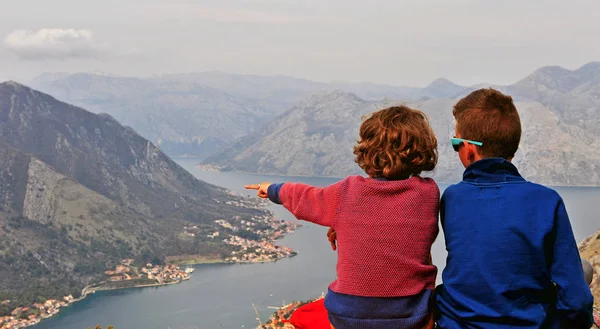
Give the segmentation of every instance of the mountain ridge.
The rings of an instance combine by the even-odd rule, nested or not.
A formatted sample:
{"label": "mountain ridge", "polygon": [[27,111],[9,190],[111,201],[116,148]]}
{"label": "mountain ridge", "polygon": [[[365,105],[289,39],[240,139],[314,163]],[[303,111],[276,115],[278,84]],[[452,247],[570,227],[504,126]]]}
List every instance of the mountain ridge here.
{"label": "mountain ridge", "polygon": [[[339,177],[363,173],[355,163],[352,148],[358,137],[358,130],[362,116],[392,104],[402,104],[422,110],[428,115],[430,123],[438,138],[440,157],[435,171],[429,175],[441,182],[455,182],[460,180],[462,171],[461,166],[449,143],[449,137],[454,134],[451,109],[457,99],[428,99],[413,101],[388,101],[380,103],[358,99],[353,94],[333,93],[312,97],[299,103],[289,111],[279,116],[264,129],[261,134],[254,133],[222,153],[206,159],[203,163],[219,166],[221,170],[248,171],[266,174],[281,174],[295,176],[334,176]],[[600,138],[595,138],[592,143],[586,144],[580,140],[585,137],[584,129],[562,123],[559,117],[549,108],[536,101],[521,101],[516,104],[521,114],[523,129],[522,143],[514,161],[525,177],[537,182],[553,185],[599,185],[600,179],[595,170],[600,166],[600,157],[588,152],[589,148],[600,144]]]}
{"label": "mountain ridge", "polygon": [[[77,296],[85,285],[101,280],[105,270],[127,258],[135,258],[141,261],[163,262],[166,256],[193,254],[215,257],[230,255],[232,247],[221,241],[208,239],[205,234],[223,230],[214,220],[238,217],[249,219],[267,214],[264,210],[239,205],[242,200],[223,189],[198,180],[170,159],[150,142],[110,117],[97,115],[80,108],[59,101],[54,98],[13,81],[0,83],[0,219],[0,262],[8,265],[0,267],[0,300],[12,300],[15,305],[28,305],[41,297],[55,298],[70,294]],[[193,239],[184,235],[184,226],[195,224],[202,233]]]}
{"label": "mountain ridge", "polygon": [[[199,160],[220,158],[223,152],[232,157],[258,138],[254,131],[267,129],[272,122],[315,94],[329,93],[336,90],[353,93],[363,100],[379,104],[407,103],[415,106],[437,104],[449,110],[457,99],[480,87],[494,87],[512,96],[515,100],[531,108],[544,107],[547,115],[539,119],[555,126],[555,133],[562,137],[551,137],[568,149],[580,148],[579,144],[596,145],[600,131],[600,111],[594,110],[600,108],[600,62],[591,62],[572,70],[554,66],[542,67],[512,85],[499,85],[483,84],[472,86],[462,86],[444,78],[439,78],[422,88],[381,85],[367,83],[319,82],[283,76],[266,76],[238,75],[221,72],[174,74],[148,78],[153,83],[169,86],[167,94],[178,88],[188,88],[195,85],[210,86],[218,90],[225,90],[233,98],[250,96],[257,97],[247,101],[259,107],[262,101],[269,104],[263,112],[264,116],[246,116],[244,110],[238,105],[231,106],[240,110],[213,111],[213,115],[206,117],[193,112],[183,115],[167,106],[178,102],[167,99],[162,103],[165,111],[172,112],[164,115],[153,114],[145,119],[128,124],[146,136],[150,134],[138,126],[156,126],[163,136],[169,129],[150,122],[168,122],[173,127],[176,122],[186,122],[173,137],[155,140],[157,145],[171,155],[199,155]],[[347,170],[308,170],[309,163],[291,165],[291,169],[302,165],[305,170],[294,170],[290,172],[281,169],[283,155],[263,159],[253,154],[254,159],[261,162],[257,166],[267,168],[274,162],[273,173],[295,175],[331,175],[340,176],[356,172],[345,163]],[[536,165],[527,168],[535,169],[535,177],[545,182],[560,184],[575,184],[568,174],[544,174],[545,168]],[[188,124],[200,117],[211,126],[221,128],[210,134],[217,137],[200,137],[195,131],[203,130],[200,124]],[[461,177],[451,171],[444,163],[437,174],[451,181]],[[592,159],[579,150],[565,152],[575,157],[576,169],[585,167],[578,159]],[[540,145],[554,160],[558,149]],[[440,123],[444,138],[453,133],[446,124]],[[320,151],[312,155],[317,162],[328,157]],[[228,118],[244,116],[244,121],[239,124]],[[235,163],[220,163],[226,168],[237,167]],[[431,109],[433,114],[448,119],[445,112],[441,114]],[[576,146],[565,144],[560,140],[572,140]],[[208,95],[203,100],[210,103],[215,97]],[[152,114],[157,110],[151,107],[142,107]],[[250,173],[255,169],[237,168]],[[321,123],[315,124],[313,119],[310,124],[323,127]],[[538,131],[543,131],[543,127],[533,126]],[[177,152],[173,152],[172,143],[176,145]],[[526,143],[521,147],[531,150]],[[298,141],[306,138],[298,135]],[[538,109],[528,115],[542,111]],[[317,139],[306,142],[316,143]],[[567,171],[568,166],[560,165]],[[188,102],[189,107],[196,103]],[[180,139],[181,143],[172,139]]]}
{"label": "mountain ridge", "polygon": [[108,113],[124,124],[130,126],[172,156],[195,156],[201,158],[217,153],[219,149],[230,145],[267,123],[274,117],[284,112],[296,102],[315,93],[337,89],[355,93],[366,99],[435,97],[435,95],[450,93],[444,88],[457,88],[450,82],[443,86],[433,86],[420,93],[421,88],[386,85],[367,82],[354,83],[346,82],[319,82],[286,76],[271,76],[239,75],[220,72],[201,72],[182,74],[166,74],[144,78],[109,76],[86,73],[50,73],[42,74],[32,81],[33,87],[50,94],[63,101],[83,107],[97,113]]}

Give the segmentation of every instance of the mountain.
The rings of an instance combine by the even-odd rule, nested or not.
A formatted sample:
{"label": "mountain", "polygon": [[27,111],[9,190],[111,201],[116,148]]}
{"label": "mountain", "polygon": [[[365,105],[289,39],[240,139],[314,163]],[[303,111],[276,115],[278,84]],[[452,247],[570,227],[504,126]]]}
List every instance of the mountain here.
{"label": "mountain", "polygon": [[320,82],[280,75],[272,76],[248,75],[233,74],[215,71],[195,73],[162,75],[151,78],[154,82],[180,82],[197,84],[210,87],[230,93],[234,95],[248,98],[266,100],[281,107],[281,110],[286,109],[295,103],[315,93],[326,91],[342,90],[355,93],[364,99],[377,100],[383,98],[405,97],[421,89],[412,87],[396,86],[363,82],[356,83],[335,81],[331,82]]}
{"label": "mountain", "polygon": [[375,102],[362,100],[353,94],[336,91],[335,92],[319,94],[299,103],[290,110],[267,125],[262,129],[244,139],[215,158],[209,158],[208,162],[225,166],[225,170],[237,170],[264,173],[279,173],[315,176],[335,176],[355,169],[353,164],[347,161],[348,157],[342,155],[352,154],[352,145],[351,141],[355,138],[360,116],[376,109]]}
{"label": "mountain", "polygon": [[32,83],[34,87],[59,99],[85,108],[96,113],[108,113],[123,124],[130,126],[170,155],[175,156],[191,155],[200,157],[210,154],[234,141],[259,126],[276,112],[277,107],[266,102],[233,95],[214,88],[184,81],[154,81],[146,79],[120,77],[94,73],[78,73],[74,74],[46,74],[39,77]]}
{"label": "mountain", "polygon": [[[438,139],[440,156],[438,166],[432,175],[442,182],[454,182],[461,179],[462,169],[457,157],[450,146],[449,139],[454,133],[452,107],[457,100],[446,98],[378,103],[364,100],[351,93],[336,92],[317,95],[299,103],[258,132],[251,134],[242,141],[221,153],[205,160],[206,164],[216,164],[224,170],[247,171],[269,174],[324,176],[342,176],[361,173],[360,169],[354,162],[352,148],[358,137],[358,130],[362,116],[395,103],[401,103],[413,108],[421,109],[427,114]],[[515,104],[520,112],[523,128],[522,143],[514,161],[526,178],[536,182],[557,185],[600,185],[600,155],[589,150],[600,145],[600,136],[596,135],[592,141],[585,139],[584,128],[563,122],[553,110],[540,102],[525,101]]]}
{"label": "mountain", "polygon": [[[361,117],[391,104],[387,102],[366,101],[354,94],[341,91],[318,94],[300,102],[259,131],[250,135],[224,152],[205,160],[205,163],[215,164],[226,170],[293,175],[324,176],[344,176],[348,174],[358,174],[362,171],[354,162],[353,147],[358,137],[358,131],[361,121]],[[438,110],[441,100],[429,100],[420,104],[428,106],[431,118],[449,117]],[[432,120],[435,131],[449,136],[449,126],[440,125],[446,120]],[[409,107],[413,104],[405,102]],[[447,148],[442,144],[441,149]]]}
{"label": "mountain", "polygon": [[[321,99],[328,104],[317,104],[323,94],[341,92],[355,94],[364,104],[346,109],[347,112],[365,114],[373,111],[359,108],[386,103],[406,102],[418,106],[430,107],[432,123],[444,131],[443,140],[453,133],[447,128],[452,118],[446,113],[457,99],[480,87],[489,85],[461,86],[443,78],[434,81],[424,88],[402,87],[368,83],[318,82],[284,76],[237,75],[219,72],[161,75],[144,79],[119,77],[102,74],[46,74],[36,79],[35,85],[57,97],[91,109],[95,112],[107,112],[155,143],[168,154],[175,156],[189,155],[203,158],[212,157],[210,161],[234,170],[282,174],[341,175],[357,172],[350,153],[357,132],[352,130],[344,134],[334,133],[334,139],[313,134],[313,129],[301,130],[304,125],[315,125],[325,133],[330,133],[327,123],[306,119],[307,107],[324,108],[320,111],[345,111],[334,107],[341,106],[327,98]],[[600,134],[600,63],[590,63],[574,71],[556,67],[541,68],[522,80],[512,85],[495,87],[511,95],[529,109],[524,115],[532,115],[557,127],[540,127],[532,121],[529,129],[548,135],[563,147],[562,151],[555,145],[535,144],[524,140],[520,159],[531,159],[537,148],[548,152],[540,155],[545,162],[528,162],[523,169],[542,181],[557,184],[570,184],[589,183],[570,171],[584,171],[597,165],[594,156],[581,150],[582,145],[597,145]],[[268,131],[276,134],[280,123],[296,133],[297,141],[283,152],[274,151],[275,142],[264,140],[274,136],[265,135]],[[440,163],[437,173],[438,177],[452,181],[460,177],[460,169],[448,148],[447,159]],[[302,113],[291,114],[289,108],[305,108]],[[316,151],[300,150],[293,156],[289,153],[303,146]],[[348,127],[356,127],[358,121],[347,121]],[[351,158],[339,161],[335,156],[347,156]],[[569,165],[564,164],[567,156],[572,156]],[[331,129],[343,129],[335,122]],[[324,120],[330,120],[329,116],[319,113]],[[538,140],[537,135],[531,135],[532,140]]]}
{"label": "mountain", "polygon": [[193,156],[202,158],[216,153],[267,123],[297,102],[315,93],[339,89],[355,93],[366,99],[420,97],[419,88],[390,86],[370,83],[350,83],[340,82],[324,83],[284,76],[237,75],[220,72],[211,72],[161,75],[148,78],[121,77],[97,72],[93,73],[46,73],[33,80],[31,84],[35,88],[52,95],[60,100],[80,106],[96,113],[108,113],[120,122],[131,127],[172,156]]}
{"label": "mountain", "polygon": [[416,94],[424,97],[437,98],[454,98],[460,94],[472,89],[467,87],[458,85],[444,78],[440,78],[435,80],[430,84],[424,88],[420,90],[416,91]]}
{"label": "mountain", "polygon": [[584,139],[592,142],[600,133],[600,76],[600,62],[591,62],[575,70],[569,70],[555,66],[541,68],[522,80],[511,86],[507,86],[505,90],[517,99],[537,101],[547,106],[566,124],[580,126],[585,134]]}
{"label": "mountain", "polygon": [[102,272],[127,257],[159,263],[165,256],[189,254],[222,255],[231,251],[224,243],[201,238],[191,239],[183,238],[184,226],[193,223],[212,233],[216,228],[215,220],[237,216],[245,218],[264,213],[260,210],[230,205],[240,201],[221,188],[199,181],[170,159],[153,144],[107,115],[96,115],[14,82],[0,83],[0,225],[0,300],[29,301],[62,296],[70,292],[77,296],[84,285],[98,281]]}

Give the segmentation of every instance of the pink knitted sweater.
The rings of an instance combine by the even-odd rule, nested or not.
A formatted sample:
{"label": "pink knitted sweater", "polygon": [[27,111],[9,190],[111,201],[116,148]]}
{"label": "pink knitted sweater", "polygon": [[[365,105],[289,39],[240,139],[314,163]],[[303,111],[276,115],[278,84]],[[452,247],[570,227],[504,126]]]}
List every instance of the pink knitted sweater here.
{"label": "pink knitted sweater", "polygon": [[386,181],[358,176],[351,176],[335,184],[322,188],[296,183],[284,183],[279,193],[280,202],[299,219],[334,228],[337,233],[338,250],[337,279],[330,285],[330,289],[335,292],[349,295],[371,297],[398,297],[415,295],[426,289],[434,289],[437,268],[429,263],[431,247],[438,233],[439,188],[432,179],[416,176],[403,180]]}

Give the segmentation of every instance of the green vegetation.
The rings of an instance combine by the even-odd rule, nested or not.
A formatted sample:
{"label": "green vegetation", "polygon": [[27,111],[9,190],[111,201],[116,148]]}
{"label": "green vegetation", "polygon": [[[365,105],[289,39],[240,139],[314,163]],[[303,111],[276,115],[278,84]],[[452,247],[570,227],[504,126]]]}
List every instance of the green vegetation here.
{"label": "green vegetation", "polygon": [[247,230],[243,229],[245,230],[241,230],[235,234],[241,238],[256,241],[260,240],[261,237],[257,234],[251,231]]}
{"label": "green vegetation", "polygon": [[[8,315],[15,308],[21,306],[29,306],[34,303],[43,302],[47,299],[55,299],[60,300],[67,295],[79,297],[84,286],[104,279],[104,271],[132,254],[131,247],[123,241],[113,245],[99,238],[91,238],[87,245],[84,241],[76,241],[66,234],[63,226],[57,227],[51,223],[43,224],[23,217],[19,216],[7,219],[4,225],[0,225],[0,232],[10,233],[15,239],[7,239],[0,243],[0,265],[0,297],[0,301],[10,300],[10,303],[0,305],[0,316]],[[157,260],[157,255],[147,248],[141,256],[148,257],[144,261]],[[78,260],[69,268],[60,262],[66,258],[73,258]]]}
{"label": "green vegetation", "polygon": [[108,290],[115,289],[132,288],[137,286],[150,285],[156,285],[158,281],[145,278],[141,278],[143,279],[138,279],[123,281],[119,281],[107,282],[103,284],[99,290]]}

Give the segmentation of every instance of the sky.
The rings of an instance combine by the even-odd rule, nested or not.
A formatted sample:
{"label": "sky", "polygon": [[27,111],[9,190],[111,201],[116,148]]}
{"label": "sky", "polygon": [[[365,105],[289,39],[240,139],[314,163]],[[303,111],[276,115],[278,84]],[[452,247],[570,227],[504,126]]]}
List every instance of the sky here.
{"label": "sky", "polygon": [[43,72],[87,72],[96,70],[123,76],[148,76],[157,74],[208,71],[222,71],[241,74],[285,75],[321,81],[365,81],[397,85],[423,86],[437,78],[444,77],[460,84],[494,83],[507,84],[516,82],[541,66],[554,65],[574,69],[588,62],[600,60],[600,0],[275,0],[36,0],[0,0],[0,80],[11,79],[25,83]]}

